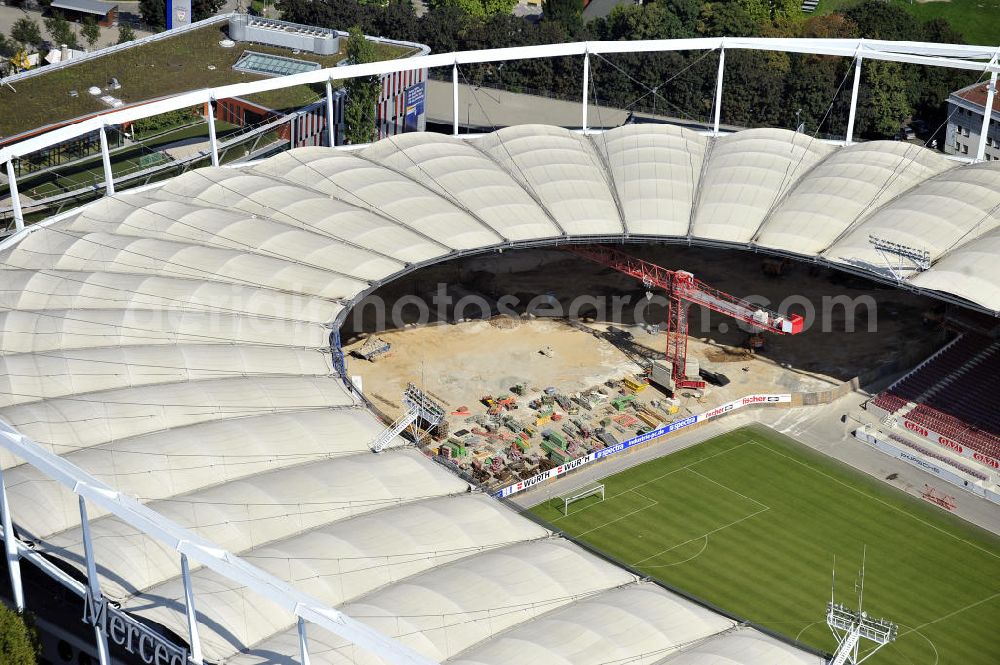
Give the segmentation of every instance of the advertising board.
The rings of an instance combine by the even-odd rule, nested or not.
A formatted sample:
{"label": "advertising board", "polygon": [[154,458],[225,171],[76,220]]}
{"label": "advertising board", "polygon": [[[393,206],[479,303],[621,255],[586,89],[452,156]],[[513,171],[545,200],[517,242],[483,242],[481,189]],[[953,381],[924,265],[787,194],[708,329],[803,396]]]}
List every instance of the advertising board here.
{"label": "advertising board", "polygon": [[755,394],[742,397],[700,414],[693,415],[670,423],[612,446],[591,452],[586,455],[505,487],[494,493],[495,498],[505,498],[530,488],[544,481],[567,473],[589,463],[620,453],[631,448],[659,438],[701,422],[716,418],[746,406],[759,405],[772,405],[791,402],[791,394]]}

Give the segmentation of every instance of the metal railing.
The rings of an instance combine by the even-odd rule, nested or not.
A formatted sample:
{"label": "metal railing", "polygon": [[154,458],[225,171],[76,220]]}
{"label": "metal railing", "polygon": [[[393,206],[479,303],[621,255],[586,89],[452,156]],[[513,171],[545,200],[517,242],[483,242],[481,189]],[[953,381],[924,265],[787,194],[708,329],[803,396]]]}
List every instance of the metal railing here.
{"label": "metal railing", "polygon": [[[192,587],[189,561],[194,561],[262,596],[297,617],[301,663],[309,664],[306,623],[315,624],[388,661],[400,665],[429,665],[433,662],[409,648],[293,587],[284,581],[248,563],[211,542],[178,525],[129,496],[116,490],[64,459],[50,452],[4,423],[0,422],[0,446],[78,495],[83,543],[88,581],[85,587],[78,582],[67,582],[65,573],[53,571],[51,564],[43,570],[87,598],[88,604],[102,599],[87,512],[88,503],[98,506],[177,553],[185,595],[184,607],[188,628],[189,662],[201,665],[202,660],[194,591]],[[11,507],[0,469],[0,514],[5,552],[15,605],[24,610],[25,602],[20,572],[20,556],[33,551],[30,546],[15,535]],[[95,623],[95,635],[102,665],[109,663],[107,633]],[[38,564],[39,555],[28,558]]]}
{"label": "metal railing", "polygon": [[[454,132],[458,134],[458,67],[465,64],[582,55],[583,95],[581,101],[582,132],[588,132],[589,54],[702,50],[720,50],[712,133],[718,135],[726,50],[742,49],[820,54],[853,58],[855,69],[848,127],[853,127],[863,58],[962,69],[990,73],[991,83],[987,105],[991,104],[997,76],[999,48],[993,47],[885,41],[818,39],[703,38],[622,42],[584,42],[428,55],[413,58],[322,69],[289,76],[192,91],[78,121],[0,149],[0,162],[6,162],[15,227],[26,233],[12,160],[94,131],[101,132],[106,193],[115,192],[104,128],[218,100],[310,84],[326,84],[327,118],[332,117],[332,81],[404,71],[437,68],[452,68]],[[301,663],[309,664],[306,622],[320,626],[394,663],[423,664],[431,662],[408,648],[311,597],[185,529],[88,474],[0,422],[0,445],[79,496],[89,585],[65,582],[91,601],[101,598],[86,512],[87,502],[93,503],[178,553],[185,590],[185,611],[188,617],[189,661],[201,664],[201,651],[188,560],[193,560],[271,600],[297,617]],[[18,560],[24,556],[44,567],[46,563],[27,553],[32,549],[14,534],[11,511],[0,473],[0,503],[5,551],[17,606],[24,607]],[[208,114],[211,162],[218,165],[221,145],[216,136],[214,114]],[[107,634],[97,631],[98,645],[106,644]],[[854,141],[850,128],[841,144]],[[23,232],[1,245],[20,241]],[[107,647],[101,647],[102,655],[107,663]]]}
{"label": "metal railing", "polygon": [[[81,120],[0,149],[0,162],[6,162],[15,224],[19,230],[24,223],[12,160],[95,131],[103,136],[107,127],[219,100],[310,84],[327,84],[327,106],[331,109],[334,102],[329,83],[358,77],[424,69],[451,67],[453,86],[453,131],[457,136],[459,124],[459,65],[571,56],[583,56],[582,76],[581,125],[584,132],[588,132],[589,54],[600,54],[720,50],[711,133],[719,134],[725,66],[725,51],[730,50],[759,50],[850,57],[855,63],[847,129],[843,144],[852,144],[863,59],[879,60],[978,71],[991,76],[985,106],[992,105],[1000,63],[1000,48],[992,46],[959,45],[855,39],[721,38],[642,40],[623,42],[582,42],[447,53],[322,69],[293,75],[186,92]],[[214,118],[208,124],[213,165],[218,165],[218,143],[215,136]],[[102,145],[106,173],[106,191],[113,194],[114,186],[107,149]],[[976,159],[982,159],[988,132],[982,131]],[[984,130],[990,116],[984,114]]]}

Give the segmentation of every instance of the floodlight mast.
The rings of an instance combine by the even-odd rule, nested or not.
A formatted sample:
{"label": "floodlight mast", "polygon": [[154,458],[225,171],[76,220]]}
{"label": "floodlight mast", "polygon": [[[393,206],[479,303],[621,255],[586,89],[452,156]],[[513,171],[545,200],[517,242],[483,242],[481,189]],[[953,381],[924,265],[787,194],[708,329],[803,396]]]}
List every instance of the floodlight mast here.
{"label": "floodlight mast", "polygon": [[[898,625],[887,620],[872,618],[862,609],[866,547],[863,556],[859,593],[859,609],[856,611],[834,601],[835,569],[834,563],[833,583],[831,589],[831,601],[827,604],[826,621],[838,644],[830,665],[860,665],[886,645],[894,641],[898,634]],[[862,655],[860,651],[861,640],[867,640],[875,644],[874,648]]]}
{"label": "floodlight mast", "polygon": [[931,266],[931,259],[929,251],[888,240],[874,234],[869,234],[869,242],[883,259],[897,281],[902,281],[904,277],[904,271],[907,267],[907,263],[912,264],[911,269],[921,272],[928,270]]}
{"label": "floodlight mast", "polygon": [[718,290],[698,280],[691,272],[670,270],[606,246],[569,244],[562,247],[567,251],[640,280],[646,288],[658,287],[666,290],[668,301],[667,324],[668,338],[666,354],[672,362],[672,377],[676,387],[700,389],[705,387],[705,381],[698,376],[690,377],[686,375],[686,364],[688,329],[688,308],[692,303],[729,316],[762,331],[794,335],[803,331],[803,317],[795,314],[785,316]]}
{"label": "floodlight mast", "polygon": [[403,404],[408,408],[396,421],[381,432],[371,444],[372,451],[376,453],[382,452],[393,439],[408,427],[413,426],[413,439],[419,443],[417,432],[417,421],[422,419],[432,427],[438,425],[444,418],[444,409],[433,400],[426,396],[424,392],[411,383],[406,386],[403,396]]}

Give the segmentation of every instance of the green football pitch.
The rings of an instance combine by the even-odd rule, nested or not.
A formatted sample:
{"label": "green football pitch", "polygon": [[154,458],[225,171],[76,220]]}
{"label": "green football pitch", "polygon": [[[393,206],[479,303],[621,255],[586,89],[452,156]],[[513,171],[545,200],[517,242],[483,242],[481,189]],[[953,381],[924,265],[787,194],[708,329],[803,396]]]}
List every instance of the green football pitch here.
{"label": "green football pitch", "polygon": [[875,665],[996,665],[1000,660],[1000,538],[767,429],[756,427],[741,429],[604,479],[606,499],[595,496],[572,503],[565,517],[561,500],[540,504],[531,511],[557,529],[650,576],[744,618],[812,646],[831,652],[835,645],[823,618],[831,587],[831,574],[836,560],[836,600],[856,608],[858,575],[865,550],[864,608],[871,616],[888,618],[899,625],[899,638],[868,661]]}

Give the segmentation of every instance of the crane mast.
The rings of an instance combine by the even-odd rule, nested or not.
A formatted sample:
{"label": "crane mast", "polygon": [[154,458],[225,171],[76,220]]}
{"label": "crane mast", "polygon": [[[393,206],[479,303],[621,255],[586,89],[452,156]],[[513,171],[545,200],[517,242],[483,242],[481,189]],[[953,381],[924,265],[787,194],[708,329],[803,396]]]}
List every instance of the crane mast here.
{"label": "crane mast", "polygon": [[760,330],[783,334],[799,334],[803,328],[803,317],[795,314],[784,316],[716,289],[695,278],[692,273],[680,270],[670,270],[637,258],[617,249],[599,245],[570,245],[562,247],[567,251],[640,280],[648,290],[656,286],[667,293],[667,316],[668,336],[666,354],[672,365],[672,378],[677,388],[703,388],[705,383],[700,376],[688,377],[686,371],[688,328],[688,307],[693,303],[726,315]]}

